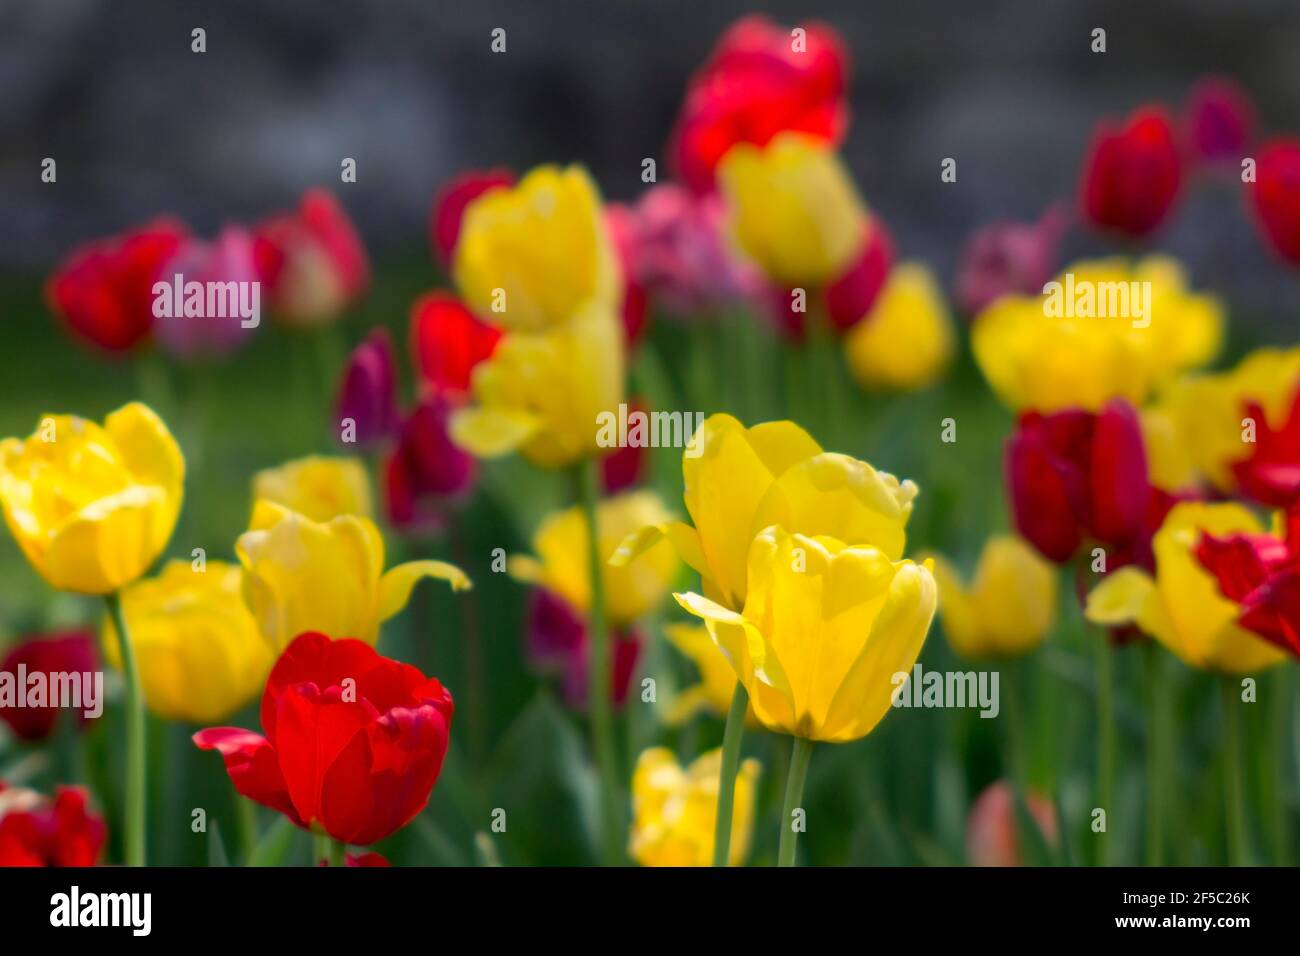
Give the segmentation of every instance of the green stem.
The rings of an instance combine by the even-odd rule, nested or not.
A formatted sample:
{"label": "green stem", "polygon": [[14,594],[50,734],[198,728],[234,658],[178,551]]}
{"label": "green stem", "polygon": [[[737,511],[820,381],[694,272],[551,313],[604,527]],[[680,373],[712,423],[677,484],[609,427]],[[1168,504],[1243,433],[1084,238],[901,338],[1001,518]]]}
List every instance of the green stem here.
{"label": "green stem", "polygon": [[1023,791],[1028,785],[1028,763],[1026,748],[1025,724],[1016,662],[1010,660],[1001,671],[1001,680],[1005,688],[1004,695],[1006,700],[1007,720],[1007,769],[1012,781]]}
{"label": "green stem", "polygon": [[615,745],[610,702],[612,684],[609,635],[605,615],[602,565],[597,526],[597,464],[594,460],[581,462],[575,471],[578,495],[585,518],[590,586],[588,684],[588,704],[594,753],[600,777],[602,810],[600,824],[602,856],[606,865],[618,865],[622,859],[622,830],[620,819]]}
{"label": "green stem", "polygon": [[313,853],[312,866],[320,865],[323,862],[328,863],[331,857],[332,851],[332,841],[330,837],[323,833],[313,833]]}
{"label": "green stem", "polygon": [[1095,635],[1097,650],[1096,670],[1097,692],[1098,745],[1097,760],[1097,805],[1105,812],[1106,829],[1098,835],[1097,866],[1109,866],[1109,833],[1112,802],[1115,755],[1115,731],[1113,685],[1113,652],[1108,635],[1100,628]]}
{"label": "green stem", "polygon": [[1242,866],[1246,864],[1245,845],[1246,841],[1243,811],[1241,737],[1238,686],[1234,678],[1225,676],[1221,681],[1221,695],[1224,723],[1224,764],[1226,811],[1226,823],[1229,865]]}
{"label": "green stem", "polygon": [[748,694],[743,684],[736,682],[725,725],[715,825],[713,867],[724,867],[729,864],[735,784],[739,761],[745,719],[748,708]]}
{"label": "green stem", "polygon": [[787,867],[795,865],[797,837],[797,832],[793,825],[793,814],[800,806],[813,745],[813,740],[795,736],[786,787],[782,817],[782,829],[779,843],[778,866]]}
{"label": "green stem", "polygon": [[119,594],[115,592],[106,595],[105,599],[118,639],[127,697],[127,773],[125,789],[125,816],[123,829],[126,865],[131,866],[145,866],[145,783],[146,779],[145,714],[137,663]]}
{"label": "green stem", "polygon": [[257,848],[259,838],[256,805],[248,799],[236,794],[235,798],[238,830],[241,850],[245,866],[250,861]]}
{"label": "green stem", "polygon": [[1270,688],[1271,698],[1269,719],[1270,759],[1266,761],[1269,775],[1273,854],[1275,866],[1289,866],[1291,841],[1286,795],[1286,786],[1283,779],[1284,769],[1287,765],[1287,749],[1288,713],[1291,699],[1289,693],[1291,676],[1290,668],[1284,667],[1275,668]]}
{"label": "green stem", "polygon": [[1160,648],[1153,642],[1149,642],[1144,649],[1146,703],[1146,760],[1147,782],[1146,807],[1146,843],[1145,866],[1162,866],[1164,844],[1162,807],[1164,800],[1162,781],[1164,761],[1161,709],[1162,705],[1160,664]]}
{"label": "green stem", "polygon": [[328,858],[330,867],[343,867],[346,863],[346,844],[341,841],[330,838],[328,848]]}

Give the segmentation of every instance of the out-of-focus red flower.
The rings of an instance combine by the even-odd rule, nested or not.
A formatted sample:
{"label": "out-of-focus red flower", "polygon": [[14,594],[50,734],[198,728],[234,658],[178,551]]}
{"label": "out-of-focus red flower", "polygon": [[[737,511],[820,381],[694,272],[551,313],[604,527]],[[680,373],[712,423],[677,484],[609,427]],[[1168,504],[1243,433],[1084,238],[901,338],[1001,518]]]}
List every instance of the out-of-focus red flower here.
{"label": "out-of-focus red flower", "polygon": [[1263,408],[1255,401],[1246,405],[1246,415],[1256,423],[1255,441],[1249,457],[1232,465],[1232,471],[1241,494],[1272,507],[1288,508],[1300,501],[1300,390],[1297,390],[1288,411],[1286,419],[1280,428],[1274,429],[1270,424]]}
{"label": "out-of-focus red flower", "polygon": [[[1014,793],[1007,781],[997,781],[986,788],[972,805],[967,821],[966,840],[967,855],[970,865],[988,867],[1009,867],[1023,865],[1024,860]],[[1054,808],[1049,798],[1031,792],[1024,795],[1025,806],[1049,845],[1057,843],[1058,827]]]}
{"label": "out-of-focus red flower", "polygon": [[[18,677],[21,667],[26,675],[45,674],[48,687],[50,675],[91,673],[99,668],[94,632],[83,630],[70,630],[24,639],[9,651],[0,663],[0,671],[12,674],[20,687],[25,689],[26,683]],[[56,729],[59,719],[59,707],[0,706],[0,719],[4,720],[18,737],[30,741],[45,739]],[[78,725],[85,724],[86,718],[83,709],[76,712]]]}
{"label": "out-of-focus red flower", "polygon": [[509,169],[499,168],[488,170],[473,170],[462,173],[445,184],[436,195],[430,214],[429,231],[430,243],[444,269],[450,269],[464,211],[470,203],[491,188],[512,186],[515,181],[515,174]]}
{"label": "out-of-focus red flower", "polygon": [[[211,242],[192,237],[184,240],[161,266],[157,279],[174,286],[176,275],[181,276],[181,298],[173,297],[171,316],[159,316],[154,319],[154,336],[159,345],[174,355],[186,358],[218,356],[232,351],[254,333],[256,325],[245,326],[245,320],[238,310],[245,304],[252,305],[250,290],[257,279],[252,233],[241,227],[228,225]],[[235,283],[233,297],[223,294],[223,300],[210,310],[205,290],[203,314],[194,316],[184,314],[184,288],[190,282],[219,284]],[[260,324],[262,305],[259,289],[256,321]]]}
{"label": "out-of-focus red flower", "polygon": [[824,289],[825,307],[833,330],[842,333],[853,327],[867,315],[884,285],[894,262],[894,248],[888,231],[879,217],[873,217],[863,251],[847,271]]}
{"label": "out-of-focus red flower", "polygon": [[1082,186],[1082,212],[1088,222],[1099,228],[1138,238],[1147,236],[1164,222],[1180,191],[1183,175],[1183,163],[1173,125],[1166,111],[1157,105],[1137,109],[1121,127],[1107,120],[1097,126],[1083,167]]}
{"label": "out-of-focus red flower", "polygon": [[1269,246],[1277,254],[1292,265],[1300,265],[1300,137],[1280,137],[1271,141],[1263,147],[1257,158],[1256,181],[1247,187],[1255,219]]}
{"label": "out-of-focus red flower", "polygon": [[335,403],[336,441],[343,433],[343,423],[349,418],[354,425],[354,441],[346,446],[373,449],[392,437],[398,426],[396,367],[395,352],[391,337],[385,328],[376,328],[351,352],[344,366]]}
{"label": "out-of-focus red flower", "polygon": [[1067,224],[1066,213],[1058,206],[1052,206],[1037,223],[996,222],[976,230],[964,244],[957,269],[955,296],[959,307],[966,316],[974,316],[995,300],[1009,294],[1038,294],[1058,271],[1058,249]]}
{"label": "out-of-focus red flower", "polygon": [[219,751],[237,792],[282,813],[297,825],[308,829],[318,826],[336,840],[353,845],[369,845],[400,829],[425,807],[446,753],[453,710],[452,697],[436,678],[427,678],[414,667],[384,657],[359,639],[333,640],[316,632],[298,636],[285,650],[270,672],[261,705],[261,721],[266,737],[237,727],[207,728],[192,736],[199,749]]}
{"label": "out-of-focus red flower", "polygon": [[160,219],[117,236],[94,241],[75,248],[47,281],[44,293],[49,306],[76,335],[104,350],[118,352],[130,350],[150,335],[154,323],[152,289],[164,265],[189,237],[184,225],[173,219]]}
{"label": "out-of-focus red flower", "polygon": [[388,514],[392,524],[406,532],[419,533],[439,531],[444,523],[446,509],[473,487],[477,474],[477,460],[451,441],[448,431],[448,423],[455,404],[443,393],[429,391],[402,423],[397,445],[386,464],[385,479]]}
{"label": "out-of-focus red flower", "polygon": [[[648,462],[647,451],[645,445],[628,443],[620,445],[600,460],[603,494],[611,495],[633,487],[644,478]],[[628,402],[628,416],[638,411],[648,415],[650,411],[641,399],[633,397]]]}
{"label": "out-of-focus red flower", "polygon": [[432,292],[418,299],[412,308],[410,329],[411,347],[417,370],[424,384],[438,391],[463,395],[469,392],[474,367],[491,356],[502,336],[500,330],[481,321],[453,294],[445,292]]}
{"label": "out-of-focus red flower", "polygon": [[364,292],[370,277],[369,260],[358,233],[338,200],[325,189],[313,189],[305,193],[295,211],[273,217],[256,228],[254,249],[257,271],[274,313],[288,325],[310,327],[327,323],[335,319]]}
{"label": "out-of-focus red flower", "polygon": [[740,141],[763,145],[783,130],[797,131],[839,143],[848,126],[847,85],[848,57],[841,39],[832,28],[817,23],[805,24],[801,37],[757,14],[740,19],[725,33],[704,65],[690,80],[669,148],[676,171],[692,190],[705,193],[713,188],[715,167],[730,148]]}
{"label": "out-of-focus red flower", "polygon": [[[379,853],[371,851],[361,854],[346,853],[344,859],[344,866],[348,868],[383,867],[391,867],[390,862]],[[328,867],[330,862],[326,859],[322,859],[316,862],[318,867]]]}
{"label": "out-of-focus red flower", "polygon": [[1140,534],[1149,503],[1149,484],[1145,453],[1137,414],[1126,401],[1115,399],[1095,414],[1080,410],[1069,410],[1046,415],[1036,412],[1024,413],[1006,447],[1005,469],[1015,525],[1021,535],[1049,560],[1066,563],[1089,538],[1109,546],[1126,546]]}
{"label": "out-of-focus red flower", "polygon": [[1239,163],[1250,143],[1255,121],[1253,104],[1245,90],[1238,83],[1223,77],[1205,77],[1196,83],[1189,95],[1185,111],[1185,124],[1189,134],[1190,144],[1198,160],[1204,163]]}
{"label": "out-of-focus red flower", "polygon": [[1239,624],[1300,658],[1300,509],[1293,508],[1287,513],[1282,537],[1264,534],[1203,535],[1197,545],[1196,555],[1201,564],[1215,577],[1224,596],[1240,605]]}
{"label": "out-of-focus red flower", "polygon": [[86,790],[78,787],[58,787],[53,800],[29,790],[9,787],[0,779],[0,867],[38,867],[42,866],[81,867],[95,866],[107,834],[107,829],[102,818],[88,811]]}
{"label": "out-of-focus red flower", "polygon": [[[529,601],[525,629],[526,652],[534,667],[544,674],[559,676],[565,703],[575,710],[585,710],[588,702],[588,675],[589,641],[586,621],[567,601],[545,588],[534,588]],[[641,639],[637,632],[615,632],[611,636],[611,699],[616,707],[625,702],[641,649]]]}

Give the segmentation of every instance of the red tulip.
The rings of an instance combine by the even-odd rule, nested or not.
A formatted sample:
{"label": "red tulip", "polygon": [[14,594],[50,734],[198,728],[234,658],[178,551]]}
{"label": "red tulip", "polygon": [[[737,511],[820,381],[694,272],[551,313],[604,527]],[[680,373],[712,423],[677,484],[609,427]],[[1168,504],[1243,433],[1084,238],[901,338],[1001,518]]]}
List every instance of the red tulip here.
{"label": "red tulip", "polygon": [[1058,270],[1058,248],[1066,228],[1066,215],[1060,207],[1052,206],[1037,223],[996,222],[975,231],[966,241],[961,252],[955,285],[955,298],[964,315],[974,316],[995,300],[1009,294],[1037,295]]}
{"label": "red tulip", "polygon": [[1098,228],[1115,231],[1130,237],[1144,237],[1159,227],[1165,220],[1179,193],[1183,176],[1183,164],[1172,123],[1162,107],[1148,106],[1135,111],[1121,128],[1105,120],[1097,127],[1083,168],[1082,187],[1082,211],[1085,219]]}
{"label": "red tulip", "polygon": [[352,223],[338,200],[326,190],[314,189],[307,192],[294,212],[276,216],[260,225],[255,231],[255,260],[264,291],[275,313],[290,326],[314,326],[334,320],[359,297],[369,283],[370,269],[366,251]]}
{"label": "red tulip", "polygon": [[492,188],[514,185],[515,179],[514,172],[500,168],[480,171],[472,170],[461,174],[444,185],[435,198],[431,212],[429,225],[430,243],[444,269],[450,268],[463,214],[469,203]]}
{"label": "red tulip", "polygon": [[[573,709],[584,710],[588,700],[587,676],[589,645],[586,620],[564,599],[544,588],[535,588],[530,596],[525,627],[526,649],[530,660],[539,671],[559,676],[565,701]],[[641,649],[641,639],[635,632],[615,633],[611,637],[611,701],[620,707],[626,699]]]}
{"label": "red tulip", "polygon": [[894,250],[888,230],[879,218],[873,218],[868,237],[858,258],[848,270],[825,289],[825,306],[833,331],[845,332],[866,317],[885,283],[894,262]]}
{"label": "red tulip", "polygon": [[353,845],[371,845],[401,828],[424,809],[446,753],[453,708],[452,696],[437,679],[424,677],[416,668],[381,656],[371,646],[354,639],[332,640],[320,633],[305,633],[289,644],[270,673],[261,704],[261,722],[266,736],[231,727],[205,729],[192,736],[199,749],[220,751],[237,792],[284,814],[299,827],[322,829],[336,840]]}
{"label": "red tulip", "polygon": [[117,236],[88,243],[73,250],[46,283],[45,294],[50,307],[75,334],[104,350],[118,352],[130,350],[150,335],[153,325],[153,286],[166,262],[174,255],[188,236],[185,226],[175,220],[161,219]]}
{"label": "red tulip", "polygon": [[1285,421],[1279,429],[1272,428],[1262,407],[1253,401],[1246,405],[1246,415],[1256,423],[1255,441],[1249,457],[1232,465],[1232,471],[1240,491],[1244,495],[1266,505],[1282,508],[1290,507],[1300,501],[1300,390],[1296,390]]}
{"label": "red tulip", "polygon": [[[72,630],[26,639],[13,648],[0,663],[0,671],[17,676],[21,665],[27,675],[44,674],[48,683],[50,675],[91,673],[99,669],[95,635],[91,631]],[[30,741],[45,739],[56,729],[59,718],[59,707],[0,706],[0,719],[4,720],[18,737]],[[77,712],[77,725],[84,724],[86,720],[84,709]]]}
{"label": "red tulip", "polygon": [[58,787],[53,800],[31,791],[9,787],[0,779],[0,867],[38,867],[42,866],[81,867],[95,866],[108,831],[101,817],[88,812],[86,791],[78,787]]}
{"label": "red tulip", "polygon": [[1033,411],[1023,415],[1007,445],[1005,467],[1015,524],[1021,535],[1050,560],[1060,563],[1068,561],[1088,538],[1110,546],[1127,546],[1141,533],[1150,498],[1146,459],[1137,415],[1128,403],[1116,398],[1095,414],[1076,409],[1045,415]]}
{"label": "red tulip", "polygon": [[[967,822],[966,841],[967,855],[971,865],[986,867],[1007,867],[1023,865],[1022,841],[1014,793],[1007,781],[997,781],[986,788],[972,805]],[[1026,809],[1049,844],[1057,843],[1057,822],[1055,810],[1050,800],[1035,793],[1025,793],[1024,798]]]}
{"label": "red tulip", "polygon": [[1261,151],[1257,159],[1256,181],[1247,187],[1255,219],[1267,242],[1274,252],[1291,264],[1300,266],[1300,137],[1283,137],[1272,140]]}
{"label": "red tulip", "polygon": [[783,131],[797,131],[839,143],[848,126],[847,85],[848,56],[836,31],[821,24],[807,24],[801,47],[793,34],[762,16],[752,15],[739,20],[725,33],[705,64],[690,82],[669,148],[677,173],[696,193],[712,190],[716,166],[731,147],[740,141],[763,145]]}
{"label": "red tulip", "polygon": [[394,346],[387,329],[377,328],[353,350],[345,363],[335,404],[335,423],[338,428],[337,436],[343,436],[345,421],[350,419],[353,425],[355,442],[347,443],[363,449],[372,449],[386,441],[395,433],[398,424],[396,366]]}
{"label": "red tulip", "polygon": [[454,295],[444,292],[432,292],[418,299],[412,308],[410,332],[411,348],[419,375],[424,383],[435,390],[460,395],[469,392],[474,367],[491,356],[503,334],[498,329],[481,321]]}
{"label": "red tulip", "polygon": [[397,446],[387,461],[385,477],[389,518],[394,525],[408,532],[435,531],[443,526],[445,508],[471,489],[477,476],[477,463],[474,457],[452,442],[448,432],[448,424],[454,405],[445,394],[431,391],[415,407],[402,425]]}
{"label": "red tulip", "polygon": [[1193,150],[1201,162],[1212,163],[1226,162],[1234,165],[1240,162],[1250,143],[1254,121],[1254,109],[1248,94],[1234,81],[1221,77],[1206,77],[1197,83],[1190,93],[1186,109],[1186,121]]}
{"label": "red tulip", "polygon": [[[179,274],[184,283],[236,283],[245,289],[257,280],[253,236],[240,226],[227,226],[211,241],[191,237],[184,240],[160,268],[158,278],[171,285]],[[173,314],[156,318],[154,325],[155,338],[159,345],[170,353],[183,358],[210,357],[230,352],[248,339],[255,331],[257,325],[245,325],[245,317],[228,308],[226,315],[214,313],[196,316],[180,314],[180,304],[175,302]],[[261,304],[259,296],[257,321],[260,325]]]}
{"label": "red tulip", "polygon": [[1300,508],[1288,511],[1283,538],[1267,534],[1203,535],[1197,545],[1196,555],[1201,564],[1215,577],[1223,596],[1241,606],[1237,623],[1300,658]]}

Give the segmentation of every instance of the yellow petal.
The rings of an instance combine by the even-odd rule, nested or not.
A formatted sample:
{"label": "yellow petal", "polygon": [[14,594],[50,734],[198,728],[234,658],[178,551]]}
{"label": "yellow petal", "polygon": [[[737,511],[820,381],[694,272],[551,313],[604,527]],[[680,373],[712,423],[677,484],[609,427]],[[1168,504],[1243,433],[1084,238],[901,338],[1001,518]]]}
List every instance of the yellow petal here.
{"label": "yellow petal", "polygon": [[1118,569],[1105,577],[1088,595],[1085,608],[1085,616],[1092,622],[1109,626],[1117,626],[1136,622],[1144,612],[1155,593],[1154,581],[1147,573],[1132,565]]}
{"label": "yellow petal", "polygon": [[477,457],[486,458],[501,457],[514,451],[531,439],[538,430],[541,423],[537,417],[523,412],[494,408],[475,407],[459,409],[454,412],[449,423],[449,435],[456,444]]}
{"label": "yellow petal", "polygon": [[397,565],[385,573],[380,580],[379,620],[385,620],[397,614],[407,603],[414,585],[422,578],[431,578],[448,582],[453,591],[469,590],[473,586],[467,575],[456,566],[446,562],[431,560],[418,560]]}

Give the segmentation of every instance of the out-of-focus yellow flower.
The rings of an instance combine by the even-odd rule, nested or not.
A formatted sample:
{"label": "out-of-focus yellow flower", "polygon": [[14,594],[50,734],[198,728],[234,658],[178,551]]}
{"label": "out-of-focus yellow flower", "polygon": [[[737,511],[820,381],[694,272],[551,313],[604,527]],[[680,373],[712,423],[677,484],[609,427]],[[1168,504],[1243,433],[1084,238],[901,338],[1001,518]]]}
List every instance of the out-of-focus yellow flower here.
{"label": "out-of-focus yellow flower", "polygon": [[46,415],[28,439],[7,438],[0,442],[0,501],[10,530],[30,563],[51,586],[63,590],[99,595],[113,592],[144,574],[164,550],[177,521],[183,496],[184,460],[176,442],[161,419],[144,404],[130,403],[107,416],[103,425],[72,415]]}
{"label": "out-of-focus yellow flower", "polygon": [[1155,487],[1168,491],[1191,488],[1197,484],[1201,475],[1175,409],[1165,400],[1161,400],[1139,412],[1140,422],[1150,481]]}
{"label": "out-of-focus yellow flower", "polygon": [[1089,595],[1085,613],[1089,620],[1108,626],[1134,623],[1190,666],[1210,671],[1234,674],[1255,672],[1284,660],[1284,652],[1236,624],[1240,606],[1222,596],[1214,577],[1198,563],[1194,550],[1202,534],[1260,533],[1264,530],[1250,511],[1234,503],[1181,503],[1173,506],[1152,542],[1157,566],[1154,579],[1142,569],[1130,566],[1111,572]]}
{"label": "out-of-focus yellow flower", "polygon": [[[236,565],[209,560],[203,570],[196,570],[188,561],[170,561],[158,576],[138,581],[123,590],[122,604],[137,661],[147,706],[162,719],[207,723],[222,720],[254,698],[262,689],[273,658],[241,596],[241,571]],[[116,668],[121,666],[117,633],[110,616],[105,618],[102,629],[106,657]]]}
{"label": "out-of-focus yellow flower", "polygon": [[701,575],[704,596],[736,611],[746,604],[749,547],[756,534],[773,524],[811,536],[824,535],[855,544],[871,544],[893,561],[903,555],[906,528],[917,486],[848,456],[826,452],[802,429],[790,421],[769,422],[747,428],[730,415],[716,414],[705,420],[683,457],[684,502],[694,526],[675,520],[644,528],[624,542],[611,560],[624,564],[666,536],[685,562]]}
{"label": "out-of-focus yellow flower", "polygon": [[[601,500],[597,507],[598,542],[608,621],[615,627],[632,622],[651,610],[666,596],[680,568],[680,561],[665,541],[650,549],[644,560],[630,566],[615,567],[608,564],[608,558],[624,538],[642,526],[668,521],[670,515],[656,493],[642,490],[623,493]],[[517,556],[509,560],[509,571],[516,579],[549,589],[585,614],[589,610],[590,596],[586,519],[581,508],[574,507],[552,515],[541,524],[532,541],[537,557]]]}
{"label": "out-of-focus yellow flower", "polygon": [[374,645],[381,622],[395,615],[405,606],[415,583],[425,576],[447,581],[455,591],[470,588],[470,581],[459,568],[444,562],[428,560],[412,561],[384,571],[384,547],[381,535],[371,519],[345,514],[322,524],[272,502],[259,500],[255,505],[249,529],[237,539],[236,552],[244,571],[243,597],[256,618],[261,634],[276,655],[301,633],[315,630],[333,638],[356,638]]}
{"label": "out-of-focus yellow flower", "polygon": [[343,457],[309,456],[255,473],[252,484],[254,500],[268,500],[297,512],[314,521],[323,522],[347,513],[371,518],[373,512],[370,480],[363,462],[359,458]]}
{"label": "out-of-focus yellow flower", "polygon": [[604,223],[599,191],[583,167],[545,165],[533,169],[514,186],[491,189],[470,203],[465,210],[454,255],[453,276],[462,297],[480,316],[506,329],[535,332],[566,323],[576,312],[593,305],[612,311],[621,306],[622,280]]}
{"label": "out-of-focus yellow flower", "polygon": [[863,388],[916,389],[928,386],[941,377],[951,361],[954,349],[954,335],[952,321],[939,286],[930,270],[920,263],[903,263],[892,270],[877,300],[866,317],[855,325],[845,337],[844,345],[848,368]]}
{"label": "out-of-focus yellow flower", "polygon": [[[669,706],[665,719],[669,725],[681,724],[700,711],[705,710],[718,717],[727,717],[737,682],[736,674],[721,649],[715,644],[706,626],[679,623],[666,626],[663,631],[669,642],[694,663],[700,674],[700,682],[680,691]],[[747,710],[746,725],[759,726],[751,706]]]}
{"label": "out-of-focus yellow flower", "polygon": [[929,564],[895,561],[875,547],[851,546],[827,536],[810,537],[769,526],[754,539],[749,556],[749,591],[741,614],[697,594],[675,595],[682,607],[705,621],[714,640],[727,654],[739,680],[746,686],[757,720],[770,729],[816,741],[843,742],[866,736],[890,709],[896,675],[912,671],[936,608],[936,587]]}
{"label": "out-of-focus yellow flower", "polygon": [[718,168],[719,187],[727,205],[730,229],[735,244],[774,281],[787,287],[819,286],[839,276],[862,246],[869,228],[866,210],[847,171],[832,147],[820,139],[796,133],[781,133],[763,147],[741,142],[728,151]]}
{"label": "out-of-focus yellow flower", "polygon": [[[711,866],[722,754],[720,747],[701,755],[684,771],[671,750],[658,747],[645,750],[638,759],[632,782],[633,818],[629,842],[629,855],[642,866]],[[734,806],[728,864],[734,866],[741,865],[747,855],[753,827],[756,790],[761,770],[759,762],[751,758],[741,762],[735,781]]]}
{"label": "out-of-focus yellow flower", "polygon": [[[977,315],[972,331],[972,351],[986,379],[1002,401],[1013,409],[1050,412],[1072,407],[1095,411],[1112,398],[1121,397],[1138,406],[1181,372],[1203,365],[1217,354],[1222,339],[1223,309],[1217,298],[1188,290],[1183,270],[1173,259],[1152,256],[1133,264],[1120,258],[1075,263],[1059,277],[1060,295],[1004,296]],[[1090,300],[1082,299],[1084,289],[1091,289]],[[1146,304],[1144,290],[1149,290],[1151,300]]]}
{"label": "out-of-focus yellow flower", "polygon": [[601,452],[597,442],[599,414],[615,410],[623,399],[624,363],[623,329],[617,314],[602,307],[588,307],[566,324],[542,333],[506,333],[489,359],[476,366],[471,384],[476,406],[456,410],[449,425],[453,441],[478,457],[492,458],[517,450],[540,467],[560,468]]}
{"label": "out-of-focus yellow flower", "polygon": [[1244,440],[1248,404],[1254,403],[1260,406],[1269,425],[1278,429],[1284,424],[1293,398],[1300,383],[1300,348],[1285,349],[1265,348],[1248,353],[1234,369],[1221,373],[1190,376],[1174,384],[1159,404],[1168,411],[1181,443],[1197,469],[1218,489],[1229,492],[1236,490],[1231,465],[1249,457],[1255,447]]}
{"label": "out-of-focus yellow flower", "polygon": [[1055,620],[1057,600],[1057,574],[1055,568],[1022,540],[1008,535],[989,538],[981,552],[973,579],[968,587],[946,559],[935,556],[933,572],[938,587],[939,611],[949,643],[957,654],[968,659],[1020,656],[1038,647],[1051,630]]}

